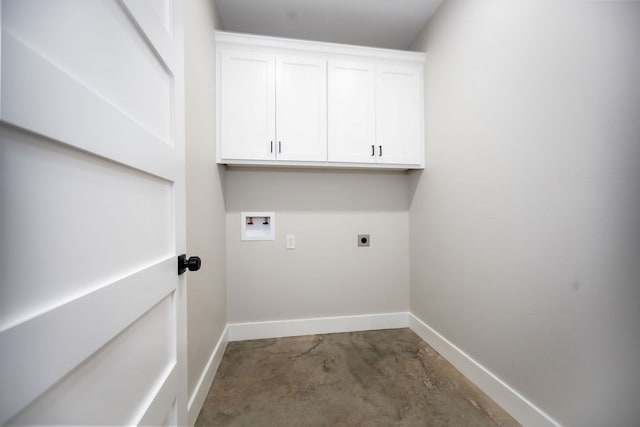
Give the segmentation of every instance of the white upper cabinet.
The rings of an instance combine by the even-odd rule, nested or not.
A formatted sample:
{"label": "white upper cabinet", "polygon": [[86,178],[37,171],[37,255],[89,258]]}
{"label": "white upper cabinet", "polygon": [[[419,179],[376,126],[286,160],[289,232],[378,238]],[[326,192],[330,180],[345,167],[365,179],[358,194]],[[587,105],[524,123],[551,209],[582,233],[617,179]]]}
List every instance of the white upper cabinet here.
{"label": "white upper cabinet", "polygon": [[422,162],[423,128],[422,76],[423,70],[422,65],[392,65],[361,62],[329,61],[328,69],[329,87],[328,97],[329,117],[328,161],[333,162],[344,162],[395,165],[407,165],[420,166]]}
{"label": "white upper cabinet", "polygon": [[422,86],[423,66],[408,65],[378,65],[377,70],[376,113],[377,111],[376,132],[377,163],[392,164],[409,164],[420,165],[422,161],[423,143],[423,91]]}
{"label": "white upper cabinet", "polygon": [[423,81],[424,53],[386,50],[258,36],[216,32],[217,56],[217,141],[218,163],[241,165],[360,167],[406,169],[423,167],[423,120],[424,102]]}
{"label": "white upper cabinet", "polygon": [[328,148],[328,160],[334,162],[375,163],[376,126],[375,101],[375,67],[373,63],[347,61],[329,61],[328,68],[329,131]]}
{"label": "white upper cabinet", "polygon": [[222,50],[220,54],[219,78],[222,83],[217,90],[220,104],[218,111],[220,118],[218,125],[219,137],[224,143],[220,146],[222,159],[237,159],[270,160],[274,158],[275,129],[275,56],[247,51]]}
{"label": "white upper cabinet", "polygon": [[283,160],[294,161],[326,161],[326,95],[326,60],[312,57],[280,56],[243,50],[221,50],[219,58],[221,63],[219,68],[220,76],[219,85],[220,111],[221,159],[265,161]]}
{"label": "white upper cabinet", "polygon": [[278,160],[301,161],[327,161],[327,93],[326,60],[310,57],[287,56],[276,58],[276,119],[277,151],[276,156]]}

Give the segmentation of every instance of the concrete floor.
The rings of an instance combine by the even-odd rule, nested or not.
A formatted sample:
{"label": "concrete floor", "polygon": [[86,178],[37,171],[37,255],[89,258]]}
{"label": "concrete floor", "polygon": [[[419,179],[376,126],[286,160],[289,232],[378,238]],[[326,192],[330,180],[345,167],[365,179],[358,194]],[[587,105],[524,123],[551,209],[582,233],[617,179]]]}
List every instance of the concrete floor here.
{"label": "concrete floor", "polygon": [[317,335],[229,343],[219,369],[195,426],[467,426],[515,426],[520,425],[409,329],[389,330]]}

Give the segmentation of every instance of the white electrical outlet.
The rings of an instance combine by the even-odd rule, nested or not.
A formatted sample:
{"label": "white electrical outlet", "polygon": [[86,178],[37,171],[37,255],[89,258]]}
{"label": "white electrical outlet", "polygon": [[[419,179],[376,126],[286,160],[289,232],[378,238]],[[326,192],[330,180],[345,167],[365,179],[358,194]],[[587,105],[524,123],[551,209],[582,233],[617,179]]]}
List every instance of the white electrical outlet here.
{"label": "white electrical outlet", "polygon": [[295,241],[295,235],[287,235],[286,238],[286,248],[289,249],[295,249],[296,244]]}

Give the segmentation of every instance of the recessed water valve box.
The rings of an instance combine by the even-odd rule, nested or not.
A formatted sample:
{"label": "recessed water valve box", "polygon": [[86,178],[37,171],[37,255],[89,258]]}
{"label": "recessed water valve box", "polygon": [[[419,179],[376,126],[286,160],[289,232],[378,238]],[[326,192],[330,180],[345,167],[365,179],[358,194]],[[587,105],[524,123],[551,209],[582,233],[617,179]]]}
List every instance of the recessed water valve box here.
{"label": "recessed water valve box", "polygon": [[241,240],[275,240],[275,216],[274,212],[267,212],[261,211],[259,212],[241,212]]}
{"label": "recessed water valve box", "polygon": [[370,235],[368,234],[358,234],[358,247],[369,247],[370,245]]}

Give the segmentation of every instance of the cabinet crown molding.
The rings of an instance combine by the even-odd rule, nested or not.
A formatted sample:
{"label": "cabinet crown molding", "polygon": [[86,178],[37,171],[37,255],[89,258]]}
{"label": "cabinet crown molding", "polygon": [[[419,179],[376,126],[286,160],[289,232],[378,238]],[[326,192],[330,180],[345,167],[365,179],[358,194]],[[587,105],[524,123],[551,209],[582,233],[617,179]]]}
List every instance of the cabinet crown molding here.
{"label": "cabinet crown molding", "polygon": [[407,63],[424,64],[426,57],[426,52],[397,50],[350,45],[294,39],[239,33],[216,31],[215,38],[217,47],[224,47],[245,48],[253,50],[260,48],[267,50],[276,50],[280,52],[286,50],[307,55],[311,54],[328,55],[335,57],[343,56],[363,60],[367,58],[376,61],[401,61]]}

